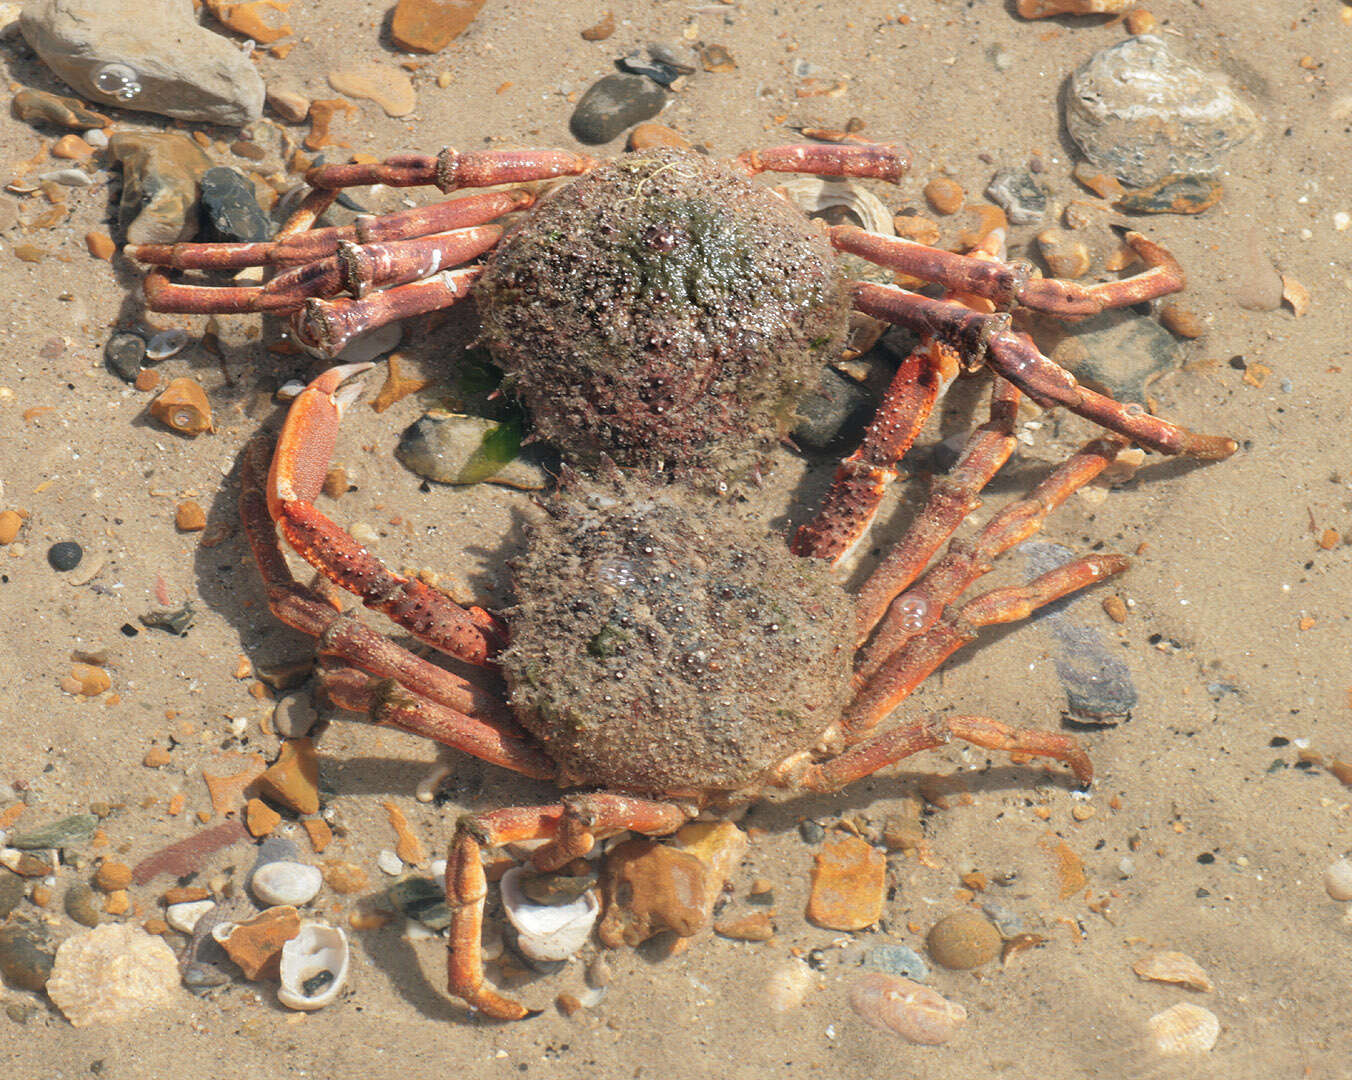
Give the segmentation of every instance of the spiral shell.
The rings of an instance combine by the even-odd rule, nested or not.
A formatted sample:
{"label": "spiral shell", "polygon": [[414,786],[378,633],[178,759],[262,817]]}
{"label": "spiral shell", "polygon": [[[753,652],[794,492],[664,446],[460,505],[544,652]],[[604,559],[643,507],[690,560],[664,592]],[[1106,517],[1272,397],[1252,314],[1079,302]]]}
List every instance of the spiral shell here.
{"label": "spiral shell", "polygon": [[202,388],[195,380],[185,377],[173,379],[149,406],[150,414],[176,431],[194,436],[204,431],[214,431],[210,405]]}

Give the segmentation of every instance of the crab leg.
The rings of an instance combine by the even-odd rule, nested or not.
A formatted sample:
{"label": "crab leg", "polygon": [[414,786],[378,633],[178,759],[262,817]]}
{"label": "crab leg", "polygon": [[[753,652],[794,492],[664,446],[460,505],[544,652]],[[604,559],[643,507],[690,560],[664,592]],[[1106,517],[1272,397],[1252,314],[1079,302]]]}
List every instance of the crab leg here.
{"label": "crab leg", "polygon": [[433,185],[445,192],[468,187],[481,187],[580,175],[596,167],[596,160],[587,155],[553,149],[476,151],[465,154],[447,146],[438,155],[406,154],[393,155],[378,163],[327,165],[311,169],[304,179],[318,190],[377,184],[398,187]]}
{"label": "crab leg", "polygon": [[1061,317],[1085,317],[1177,292],[1185,286],[1185,275],[1173,256],[1162,246],[1135,232],[1127,232],[1123,240],[1141,257],[1148,269],[1131,277],[1087,286],[1072,281],[1031,277],[1028,268],[936,249],[904,238],[877,234],[849,225],[831,227],[830,240],[837,250],[854,254],[883,267],[944,285],[947,289],[978,295],[994,301],[1000,309],[1020,305]]}
{"label": "crab leg", "polygon": [[1130,562],[1123,556],[1108,554],[1074,559],[1024,585],[997,589],[973,598],[953,615],[946,615],[926,631],[909,639],[868,677],[842,715],[841,729],[852,744],[866,736],[955,651],[975,638],[981,627],[1024,619],[1039,607],[1125,570]]}
{"label": "crab leg", "polygon": [[[482,857],[482,849],[520,841],[557,838],[569,828],[563,824],[571,819],[580,826],[563,846],[567,851],[590,850],[592,838],[630,829],[650,835],[664,835],[674,831],[692,815],[677,806],[632,796],[596,793],[548,806],[511,808],[461,817],[449,847],[446,876],[446,900],[452,916],[449,929],[448,980],[450,993],[486,1015],[500,1020],[518,1020],[539,1014],[499,994],[484,982],[481,941],[487,884]],[[534,858],[539,866],[541,854],[552,845],[546,845]]]}
{"label": "crab leg", "polygon": [[307,299],[303,308],[293,316],[292,325],[300,343],[326,357],[334,357],[356,336],[395,321],[448,308],[468,294],[472,285],[483,272],[483,267],[477,265],[459,270],[445,270],[425,279],[395,286],[360,298]]}
{"label": "crab leg", "polygon": [[374,679],[355,667],[342,665],[320,669],[320,681],[330,700],[339,707],[357,712],[366,712],[377,723],[446,745],[492,764],[538,779],[553,779],[558,769],[521,728],[508,718],[497,720],[467,714],[441,704],[410,690],[393,679]]}
{"label": "crab leg", "polygon": [[382,612],[419,639],[448,654],[471,663],[484,664],[502,647],[504,631],[498,619],[479,607],[462,608],[444,594],[415,579],[409,579],[390,570],[313,505],[330,462],[341,413],[360,390],[354,386],[339,390],[349,377],[369,368],[370,364],[335,366],[318,377],[297,397],[287,415],[268,476],[266,494],[268,510],[292,548],[331,581],[359,597],[365,606]]}
{"label": "crab leg", "polygon": [[879,179],[897,183],[909,168],[909,159],[904,150],[892,144],[797,144],[743,152],[732,161],[751,176],[767,171],[802,173],[825,176]]}
{"label": "crab leg", "polygon": [[892,286],[858,282],[853,285],[855,309],[957,345],[966,356],[985,357],[987,364],[1043,406],[1064,405],[1072,411],[1147,448],[1166,454],[1181,454],[1204,459],[1225,459],[1238,448],[1234,440],[1227,437],[1200,435],[1152,415],[1137,403],[1121,403],[1079,385],[1075,378],[1040,353],[1028,336],[1007,330],[1008,315],[984,315],[956,302],[935,300]]}
{"label": "crab leg", "polygon": [[417,238],[364,245],[339,240],[336,254],[288,269],[262,286],[210,286],[175,283],[156,270],[147,275],[144,286],[148,305],[155,311],[193,313],[290,312],[302,307],[307,299],[331,297],[345,291],[360,299],[374,288],[417,281],[439,271],[444,266],[458,266],[493,248],[503,233],[499,226],[487,225]]}
{"label": "crab leg", "polygon": [[[531,207],[536,200],[531,192],[519,190],[485,192],[379,216],[361,215],[353,225],[287,233],[293,222],[300,218],[305,205],[274,240],[254,243],[190,243],[126,245],[123,253],[141,262],[178,269],[230,270],[253,266],[294,266],[337,253],[339,240],[364,244],[412,238],[490,223],[505,214]],[[312,192],[305,202],[316,196],[332,199],[332,192]]]}

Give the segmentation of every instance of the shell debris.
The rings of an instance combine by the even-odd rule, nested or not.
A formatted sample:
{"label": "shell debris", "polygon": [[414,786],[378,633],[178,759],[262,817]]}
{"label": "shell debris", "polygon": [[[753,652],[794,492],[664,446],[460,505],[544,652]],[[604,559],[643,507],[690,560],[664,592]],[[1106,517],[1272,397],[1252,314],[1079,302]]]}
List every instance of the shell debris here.
{"label": "shell debris", "polygon": [[349,966],[349,949],[345,932],[320,921],[310,921],[303,924],[298,934],[284,945],[281,951],[280,980],[277,996],[280,1003],[294,1010],[311,1011],[322,1008],[335,1000],[345,984]]}
{"label": "shell debris", "polygon": [[107,923],[71,937],[61,944],[45,991],[75,1028],[123,1022],[174,1006],[180,994],[180,978],[176,957],[163,939],[131,926]]}
{"label": "shell debris", "polygon": [[1159,951],[1142,958],[1133,964],[1133,970],[1142,980],[1177,984],[1205,992],[1212,991],[1212,984],[1207,974],[1195,960],[1186,954],[1174,951]]}

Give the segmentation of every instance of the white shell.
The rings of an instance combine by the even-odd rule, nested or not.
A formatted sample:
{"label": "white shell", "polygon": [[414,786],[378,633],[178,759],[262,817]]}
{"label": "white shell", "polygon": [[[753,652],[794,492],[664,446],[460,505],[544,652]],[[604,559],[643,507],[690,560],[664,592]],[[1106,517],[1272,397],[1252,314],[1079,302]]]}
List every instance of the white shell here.
{"label": "white shell", "polygon": [[813,977],[811,968],[805,963],[793,958],[770,973],[764,984],[765,1001],[772,1012],[781,1013],[792,1011],[802,1004],[812,984]]}
{"label": "white shell", "polygon": [[[279,1002],[292,1009],[310,1011],[322,1008],[335,1000],[345,984],[349,965],[349,948],[345,933],[340,929],[318,921],[304,922],[297,936],[286,942],[282,949],[280,963],[280,984],[277,994]],[[305,994],[304,983],[325,972],[331,974],[333,978],[311,995]]]}
{"label": "white shell", "polygon": [[850,1003],[858,1015],[873,1027],[898,1035],[909,1042],[925,1045],[939,1045],[948,1042],[968,1017],[963,1005],[950,1002],[932,989],[909,979],[879,972],[870,972],[852,982],[849,992]]}
{"label": "white shell", "polygon": [[164,940],[131,925],[104,923],[87,932],[74,935],[60,945],[45,991],[74,1027],[124,1022],[147,1014],[170,1010],[179,1003],[181,994],[177,958]]}
{"label": "white shell", "polygon": [[301,906],[313,899],[322,885],[322,873],[319,868],[288,860],[279,860],[266,863],[254,870],[250,882],[250,888],[256,899],[266,906],[292,905]]}
{"label": "white shell", "polygon": [[880,199],[864,187],[852,181],[829,181],[814,177],[796,177],[778,183],[776,187],[793,203],[809,214],[837,206],[847,208],[859,219],[866,230],[887,235],[895,235],[892,213]]}
{"label": "white shell", "polygon": [[1323,877],[1323,883],[1328,894],[1332,899],[1340,901],[1352,900],[1352,859],[1344,857],[1331,864],[1326,870]]}
{"label": "white shell", "polygon": [[600,905],[594,890],[589,890],[570,903],[562,905],[540,905],[529,900],[521,890],[518,883],[524,868],[514,867],[504,874],[501,881],[503,903],[509,920],[518,932],[518,946],[524,954],[536,960],[549,961],[566,960],[577,952],[586,942],[600,911]]}
{"label": "white shell", "polygon": [[1152,1043],[1159,1053],[1173,1055],[1208,1053],[1214,1046],[1220,1031],[1220,1020],[1208,1009],[1183,1001],[1151,1017],[1148,1023]]}
{"label": "white shell", "polygon": [[191,934],[200,918],[215,908],[215,901],[205,900],[189,901],[168,905],[165,910],[165,920],[172,929]]}

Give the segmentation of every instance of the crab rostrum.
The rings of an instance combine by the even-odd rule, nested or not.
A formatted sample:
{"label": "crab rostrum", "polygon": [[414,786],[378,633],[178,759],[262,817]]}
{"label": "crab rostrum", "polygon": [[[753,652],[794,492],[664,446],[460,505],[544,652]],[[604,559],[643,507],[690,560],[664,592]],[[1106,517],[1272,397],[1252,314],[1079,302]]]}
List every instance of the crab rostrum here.
{"label": "crab rostrum", "polygon": [[[571,462],[511,572],[515,606],[501,615],[457,604],[438,590],[386,568],[315,506],[359,365],[336,366],[316,378],[292,404],[273,453],[257,441],[245,455],[241,513],[276,616],[319,639],[324,687],[337,704],[524,774],[579,790],[555,803],[468,815],[458,823],[447,860],[451,992],[494,1018],[530,1015],[484,982],[480,945],[485,897],[484,847],[536,839],[535,867],[553,871],[622,830],[664,836],[697,814],[753,799],[769,789],[829,791],[955,737],[988,749],[1059,759],[1086,785],[1093,769],[1075,737],[970,715],[888,719],[925,677],[987,625],[1009,621],[1126,568],[1120,555],[1080,557],[1027,584],[960,599],[1000,553],[1037,531],[1048,513],[1103,470],[1130,441],[1157,451],[1220,459],[1236,449],[1231,439],[1197,434],[1081,386],[1009,324],[1014,305],[1071,318],[1143,301],[1181,289],[1183,276],[1168,252],[1134,232],[1124,237],[1146,265],[1138,275],[1088,286],[1040,278],[1001,259],[1002,231],[965,256],[846,226],[821,227],[754,176],[767,170],[898,180],[907,163],[893,146],[839,144],[777,147],[720,163],[679,148],[636,153],[605,164],[565,151],[446,152],[316,169],[303,206],[271,243],[130,246],[132,257],[167,268],[287,267],[260,288],[175,283],[157,268],[145,282],[155,310],[290,313],[300,340],[331,356],[359,332],[476,294],[486,342],[538,428]],[[719,494],[754,472],[793,422],[798,401],[843,346],[851,310],[915,329],[922,345],[902,363],[859,447],[840,467],[819,511],[787,544]],[[985,365],[995,374],[990,412],[909,528],[852,595],[831,570],[864,535],[899,461],[958,372]],[[1108,429],[968,539],[948,542],[1013,449],[1015,412],[1022,393],[1043,405],[1062,404]],[[542,198],[523,188],[488,191],[335,228],[311,228],[342,186],[372,183],[480,187],[562,176],[579,178]],[[445,656],[502,674],[508,696],[412,653],[294,579],[277,534],[325,576]],[[944,298],[844,278],[838,251],[943,286]],[[507,232],[494,221],[514,210],[526,213]]]}

